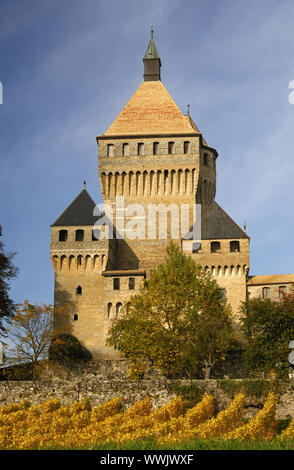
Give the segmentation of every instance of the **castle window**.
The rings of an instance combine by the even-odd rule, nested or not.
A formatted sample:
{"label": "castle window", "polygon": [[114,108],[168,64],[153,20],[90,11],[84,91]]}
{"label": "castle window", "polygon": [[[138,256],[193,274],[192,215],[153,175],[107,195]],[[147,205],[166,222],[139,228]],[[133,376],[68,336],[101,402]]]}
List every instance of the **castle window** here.
{"label": "castle window", "polygon": [[112,144],[108,144],[107,147],[107,156],[109,157],[113,157],[114,151],[114,145]]}
{"label": "castle window", "polygon": [[225,300],[226,298],[226,290],[224,288],[220,289],[221,291],[221,300]]}
{"label": "castle window", "polygon": [[75,236],[75,240],[78,241],[83,241],[84,237],[84,230],[76,230]]}
{"label": "castle window", "polygon": [[168,154],[170,155],[175,153],[175,146],[174,142],[168,142]]}
{"label": "castle window", "polygon": [[59,233],[59,241],[61,242],[65,242],[67,239],[68,234],[67,230],[60,230]]}
{"label": "castle window", "polygon": [[111,315],[112,306],[112,303],[108,303],[107,308],[107,315],[109,319]]}
{"label": "castle window", "polygon": [[122,303],[117,303],[116,308],[116,317],[117,319],[122,309]]}
{"label": "castle window", "polygon": [[129,144],[127,143],[123,143],[122,150],[123,150],[122,154],[123,152],[123,156],[129,156]]}
{"label": "castle window", "polygon": [[74,314],[74,321],[77,321],[78,319],[78,314]]}
{"label": "castle window", "polygon": [[153,155],[158,155],[159,153],[159,142],[154,142],[153,145]]}
{"label": "castle window", "polygon": [[82,295],[82,287],[80,286],[79,285],[76,289],[76,294],[78,295]]}
{"label": "castle window", "polygon": [[93,230],[92,231],[92,241],[96,241],[100,239],[101,231],[99,229],[95,229]]}
{"label": "castle window", "polygon": [[211,253],[214,253],[219,251],[220,249],[220,242],[216,242],[218,241],[214,242],[211,242]]}
{"label": "castle window", "polygon": [[204,153],[203,156],[203,164],[204,166],[208,166],[208,153]]}
{"label": "castle window", "polygon": [[144,154],[144,143],[138,143],[138,145],[137,152],[138,156],[143,156]]}
{"label": "castle window", "polygon": [[287,287],[285,286],[279,286],[278,290],[279,294],[279,297],[282,298],[287,294]]}
{"label": "castle window", "polygon": [[262,297],[265,298],[270,298],[270,288],[268,287],[263,287],[262,290]]}
{"label": "castle window", "polygon": [[230,244],[230,252],[239,252],[240,250],[240,246],[239,241],[231,241]]}
{"label": "castle window", "polygon": [[78,255],[77,260],[77,265],[80,266],[82,265],[82,255]]}
{"label": "castle window", "polygon": [[119,290],[120,288],[120,279],[118,278],[114,278],[113,281],[113,289],[115,290]]}
{"label": "castle window", "polygon": [[129,288],[130,290],[134,290],[135,288],[135,278],[129,278]]}
{"label": "castle window", "polygon": [[184,154],[188,154],[190,151],[190,142],[188,141],[184,141]]}

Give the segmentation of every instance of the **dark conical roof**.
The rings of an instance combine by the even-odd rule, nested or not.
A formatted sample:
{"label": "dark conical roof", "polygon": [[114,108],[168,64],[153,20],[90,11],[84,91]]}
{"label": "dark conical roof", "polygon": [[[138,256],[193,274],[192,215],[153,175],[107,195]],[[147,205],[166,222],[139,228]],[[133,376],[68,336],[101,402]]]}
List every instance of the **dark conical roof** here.
{"label": "dark conical roof", "polygon": [[160,58],[158,52],[153,38],[151,38],[147,49],[145,54],[144,59],[158,59]]}
{"label": "dark conical roof", "polygon": [[51,226],[73,226],[94,225],[99,218],[99,216],[94,216],[93,213],[96,204],[91,197],[85,188],[80,192],[80,193],[65,210],[60,216]]}

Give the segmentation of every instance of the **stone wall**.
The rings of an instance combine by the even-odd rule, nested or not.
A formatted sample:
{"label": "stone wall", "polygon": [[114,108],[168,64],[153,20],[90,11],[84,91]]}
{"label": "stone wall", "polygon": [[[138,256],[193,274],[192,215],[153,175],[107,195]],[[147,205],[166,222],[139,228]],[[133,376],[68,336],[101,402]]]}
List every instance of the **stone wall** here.
{"label": "stone wall", "polygon": [[[88,378],[79,379],[73,375],[68,380],[59,378],[52,380],[41,380],[37,382],[27,381],[0,381],[0,407],[10,403],[16,403],[26,399],[35,404],[54,398],[60,399],[61,403],[65,405],[88,398],[93,406],[103,403],[112,398],[119,396],[125,408],[129,407],[136,401],[149,395],[155,408],[164,405],[183,390],[187,393],[190,399],[198,393],[199,398],[204,392],[212,394],[215,398],[218,411],[227,407],[232,400],[233,394],[227,391],[221,381],[215,379],[207,380],[191,380],[173,381],[160,378],[135,381],[115,378],[106,380],[100,377],[88,373]],[[289,380],[284,386],[283,392],[279,396],[276,416],[280,419],[294,418],[294,382]],[[253,395],[255,394],[246,394],[244,417],[252,417],[263,406],[267,393]],[[242,379],[235,379],[235,385],[243,385]]]}

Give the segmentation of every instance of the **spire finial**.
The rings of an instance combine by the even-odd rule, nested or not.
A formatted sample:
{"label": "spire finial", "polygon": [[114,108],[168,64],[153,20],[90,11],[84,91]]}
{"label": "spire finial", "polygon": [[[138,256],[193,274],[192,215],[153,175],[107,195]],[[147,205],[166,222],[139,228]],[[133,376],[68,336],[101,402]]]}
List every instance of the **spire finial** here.
{"label": "spire finial", "polygon": [[190,115],[190,104],[188,104],[187,107],[187,113],[189,117]]}
{"label": "spire finial", "polygon": [[153,30],[154,26],[155,25],[151,24],[151,39],[153,39],[153,38],[154,28]]}
{"label": "spire finial", "polygon": [[86,180],[84,180],[83,183],[84,189],[86,189]]}

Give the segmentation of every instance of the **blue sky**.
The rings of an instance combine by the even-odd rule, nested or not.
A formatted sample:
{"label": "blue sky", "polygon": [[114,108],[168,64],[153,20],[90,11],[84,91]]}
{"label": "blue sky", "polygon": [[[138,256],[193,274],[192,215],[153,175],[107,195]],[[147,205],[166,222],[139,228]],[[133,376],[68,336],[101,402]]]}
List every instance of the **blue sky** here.
{"label": "blue sky", "polygon": [[11,296],[17,303],[29,298],[31,302],[53,303],[53,271],[49,257],[50,225],[81,190],[83,180],[87,179],[87,189],[96,202],[101,202],[98,172],[96,135],[103,134],[143,80],[143,58],[149,41],[150,25],[154,23],[155,41],[162,61],[162,81],[181,110],[185,113],[189,102],[191,115],[209,144],[218,150],[216,200],[242,228],[246,218],[247,231],[251,238],[251,274],[294,273],[293,239],[294,123],[294,106],[289,103],[289,82],[294,79],[294,0],[147,0],[0,0],[0,80],[3,85],[4,102],[0,106],[0,216],[6,250],[18,252],[13,260],[20,270],[18,277],[11,284]]}

